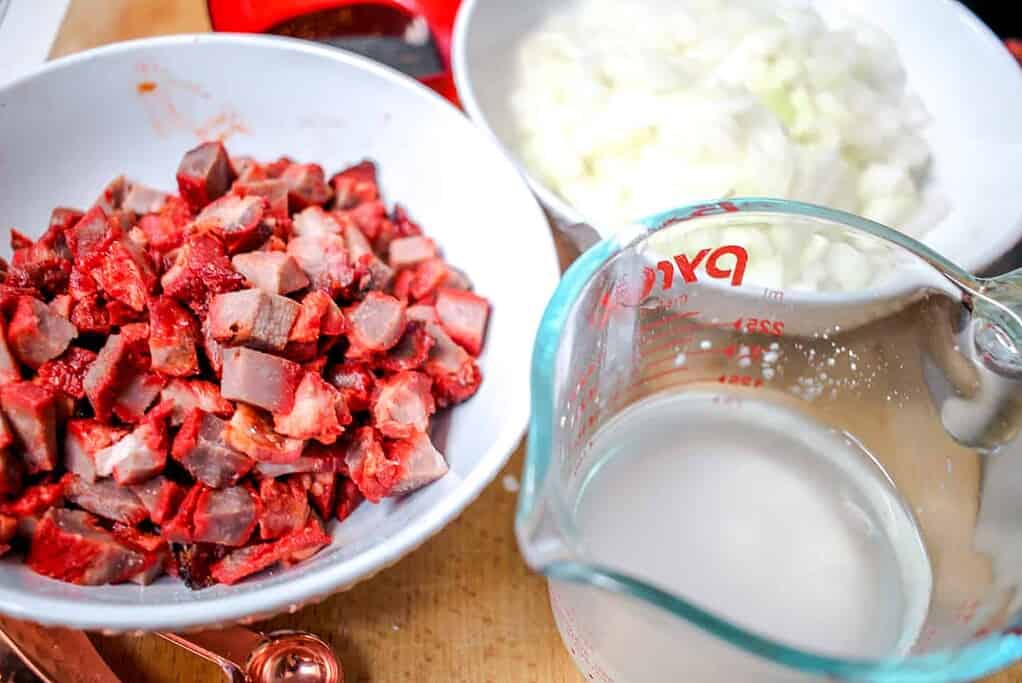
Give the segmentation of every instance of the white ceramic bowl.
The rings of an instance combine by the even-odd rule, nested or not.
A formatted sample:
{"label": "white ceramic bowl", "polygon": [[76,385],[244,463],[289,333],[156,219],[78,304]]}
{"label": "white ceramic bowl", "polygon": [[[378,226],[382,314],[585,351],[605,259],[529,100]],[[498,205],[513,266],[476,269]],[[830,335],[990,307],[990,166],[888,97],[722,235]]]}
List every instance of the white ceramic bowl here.
{"label": "white ceramic bowl", "polygon": [[[935,180],[952,206],[951,212],[922,239],[924,243],[969,270],[980,270],[1016,244],[1022,235],[1022,194],[1018,190],[1017,172],[1022,154],[1022,70],[997,37],[963,5],[951,0],[807,0],[825,16],[838,8],[862,14],[892,37],[899,49],[912,88],[925,103],[935,122],[926,133],[935,158]],[[551,13],[564,9],[574,0],[464,0],[458,16],[453,43],[453,73],[462,103],[471,118],[489,132],[514,157],[514,129],[508,97],[514,75],[514,54],[523,36]],[[605,236],[617,226],[600,226],[599,216],[583,216],[531,175],[518,160],[534,191],[562,225],[587,220]],[[682,206],[713,197],[679,197],[675,205]]]}
{"label": "white ceramic bowl", "polygon": [[[451,521],[493,479],[517,444],[527,423],[530,351],[539,318],[559,275],[546,219],[515,168],[483,134],[441,98],[403,75],[341,51],[280,38],[205,35],[169,37],[120,44],[62,59],[0,90],[0,224],[39,235],[53,206],[88,206],[109,179],[122,172],[145,183],[171,189],[180,156],[200,138],[229,132],[228,151],[270,159],[285,154],[335,170],[366,157],[376,159],[386,200],[402,202],[439,243],[452,263],[462,266],[494,306],[481,363],[484,380],[479,393],[441,420],[434,433],[452,468],[444,479],[403,499],[363,505],[343,524],[332,524],[333,545],[293,569],[268,572],[233,586],[217,586],[195,593],[168,576],[151,586],[76,587],[35,575],[13,559],[0,560],[0,612],[42,623],[111,631],[177,629],[249,619],[294,607],[349,586],[397,561]],[[156,90],[143,94],[136,86],[146,80],[156,84]]]}

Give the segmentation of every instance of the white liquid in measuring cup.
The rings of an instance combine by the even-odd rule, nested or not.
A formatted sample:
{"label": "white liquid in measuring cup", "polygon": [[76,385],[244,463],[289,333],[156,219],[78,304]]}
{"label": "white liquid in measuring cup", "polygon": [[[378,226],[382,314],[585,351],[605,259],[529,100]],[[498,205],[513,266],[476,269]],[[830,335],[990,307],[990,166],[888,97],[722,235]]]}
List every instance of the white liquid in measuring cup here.
{"label": "white liquid in measuring cup", "polygon": [[[801,650],[843,658],[882,657],[906,654],[919,636],[928,608],[932,584],[930,565],[917,526],[881,467],[853,440],[787,408],[736,394],[694,390],[655,395],[629,407],[596,432],[584,457],[592,465],[576,502],[575,521],[586,554],[594,563],[645,580],[747,630]],[[662,680],[808,680],[750,656],[661,611],[590,588],[552,583],[555,614],[571,650],[591,680],[643,683]]]}

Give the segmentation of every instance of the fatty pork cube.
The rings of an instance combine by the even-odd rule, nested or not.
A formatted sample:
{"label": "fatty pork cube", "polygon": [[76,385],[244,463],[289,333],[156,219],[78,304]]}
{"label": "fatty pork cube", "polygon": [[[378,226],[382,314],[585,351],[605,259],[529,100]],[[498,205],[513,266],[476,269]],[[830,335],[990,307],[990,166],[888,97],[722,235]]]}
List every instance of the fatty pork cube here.
{"label": "fatty pork cube", "polygon": [[152,369],[171,376],[184,377],[198,373],[198,358],[196,350],[196,341],[198,337],[198,326],[189,312],[182,306],[170,297],[163,296],[150,301],[149,306],[150,338],[149,343]]}
{"label": "fatty pork cube", "polygon": [[283,350],[287,343],[290,330],[300,311],[300,306],[294,301],[282,296],[269,294],[259,289],[248,289],[243,291],[220,294],[213,298],[209,311],[209,321],[213,338],[220,342],[234,345],[241,344],[260,350]]}
{"label": "fatty pork cube", "polygon": [[370,406],[373,387],[375,383],[375,377],[369,369],[362,363],[349,361],[334,366],[327,372],[327,380],[341,392],[349,409],[354,412],[367,410]]}
{"label": "fatty pork cube", "polygon": [[349,477],[354,481],[362,495],[371,502],[376,503],[390,495],[399,476],[400,464],[386,457],[381,436],[374,428],[366,426],[356,430],[347,445],[345,460]]}
{"label": "fatty pork cube", "polygon": [[57,427],[56,420],[58,400],[58,393],[51,388],[24,381],[10,383],[0,387],[0,404],[22,449],[21,455],[28,474],[54,470],[57,464]]}
{"label": "fatty pork cube", "polygon": [[282,252],[255,251],[236,255],[232,259],[232,266],[257,288],[271,295],[285,295],[309,286],[309,279],[294,258]]}
{"label": "fatty pork cube", "polygon": [[[434,344],[430,349],[428,358],[422,369],[434,380],[433,393],[439,407],[445,407],[459,403],[471,397],[477,390],[481,381],[481,373],[475,361],[463,347],[455,343],[440,324],[427,321],[426,326],[427,333],[434,339]],[[422,309],[427,307],[412,307]]]}
{"label": "fatty pork cube", "polygon": [[372,161],[364,160],[359,163],[343,170],[331,177],[330,182],[335,194],[334,208],[342,210],[350,209],[362,203],[379,200],[379,192],[376,167]]}
{"label": "fatty pork cube", "polygon": [[165,378],[158,374],[141,370],[134,370],[121,383],[121,387],[114,400],[112,410],[115,415],[124,422],[137,423],[141,421],[150,405],[156,400],[166,382]]}
{"label": "fatty pork cube", "polygon": [[259,535],[262,540],[269,540],[300,531],[305,525],[309,517],[310,509],[307,492],[298,480],[280,481],[268,478],[260,481],[258,495],[260,501],[259,510]]}
{"label": "fatty pork cube", "polygon": [[234,405],[222,397],[218,386],[211,382],[203,380],[188,380],[174,379],[161,391],[161,402],[166,402],[173,406],[170,416],[170,425],[175,426],[181,425],[192,410],[197,408],[206,413],[210,413],[223,418],[230,417],[234,410]]}
{"label": "fatty pork cube", "polygon": [[390,242],[388,253],[389,266],[396,270],[415,266],[423,262],[437,257],[437,248],[432,239],[422,236],[412,236],[395,239]]}
{"label": "fatty pork cube", "polygon": [[313,290],[305,295],[302,299],[300,312],[289,333],[289,342],[316,342],[322,336],[337,336],[343,334],[347,329],[347,322],[341,310],[329,295],[321,290]]}
{"label": "fatty pork cube", "polygon": [[253,495],[246,487],[235,486],[223,489],[204,489],[198,498],[193,517],[193,537],[196,542],[214,543],[221,545],[239,547],[247,542],[258,522],[258,508]]}
{"label": "fatty pork cube", "polygon": [[339,235],[329,234],[295,237],[288,242],[286,253],[294,258],[305,273],[313,286],[324,289],[334,296],[353,283],[355,274],[350,262],[344,239]]}
{"label": "fatty pork cube", "polygon": [[269,237],[272,231],[268,225],[263,222],[263,218],[269,207],[267,200],[258,196],[241,196],[234,194],[228,194],[212,202],[201,211],[195,219],[193,226],[194,230],[211,232],[219,237],[230,254],[255,248]]}
{"label": "fatty pork cube", "polygon": [[70,583],[85,585],[97,585],[122,582],[146,567],[143,555],[124,546],[112,534],[101,527],[95,517],[87,512],[56,508],[48,511],[37,525],[26,561],[28,567],[39,574]]}
{"label": "fatty pork cube", "polygon": [[406,439],[387,442],[384,447],[388,459],[401,463],[401,472],[392,489],[392,495],[404,495],[436,481],[447,474],[449,467],[444,457],[434,446],[426,433],[419,432]]}
{"label": "fatty pork cube", "polygon": [[177,181],[180,194],[188,203],[194,211],[198,211],[227,192],[234,178],[234,173],[226,151],[221,142],[205,142],[187,152],[180,163],[177,173]]}
{"label": "fatty pork cube", "polygon": [[394,277],[394,272],[373,250],[368,239],[352,221],[347,221],[345,228],[344,237],[349,259],[354,263],[363,265],[367,270],[369,278],[365,285],[366,290],[382,291],[389,287]]}
{"label": "fatty pork cube", "polygon": [[435,412],[436,408],[432,392],[432,381],[427,375],[413,371],[404,371],[383,379],[377,380],[372,403],[372,411],[374,426],[385,436],[397,439],[408,438],[417,432],[424,432],[428,429],[430,416]]}
{"label": "fatty pork cube", "polygon": [[257,196],[266,199],[268,203],[268,211],[271,216],[280,219],[289,219],[288,190],[287,183],[279,179],[251,180],[239,180],[231,186],[231,192],[241,196]]}
{"label": "fatty pork cube", "polygon": [[124,485],[144,482],[163,471],[170,446],[170,441],[166,421],[171,406],[156,406],[145,418],[143,422],[130,433],[111,445],[97,452],[94,457],[96,475],[103,477],[112,475],[118,484]]}
{"label": "fatty pork cube", "polygon": [[275,432],[269,416],[247,405],[239,403],[223,437],[229,445],[256,461],[283,464],[292,463],[299,459],[303,451],[304,441],[287,437]]}
{"label": "fatty pork cube", "polygon": [[236,347],[223,350],[223,376],[221,384],[221,392],[224,399],[240,401],[277,413],[286,414],[290,412],[294,404],[295,391],[302,378],[303,371],[300,365],[289,360],[243,347]]}
{"label": "fatty pork cube", "polygon": [[129,179],[126,183],[122,201],[119,208],[140,215],[159,212],[164,206],[170,196],[166,193]]}
{"label": "fatty pork cube", "polygon": [[398,343],[404,331],[406,323],[405,312],[405,305],[394,297],[377,292],[369,292],[361,302],[353,306],[348,314],[351,324],[351,341],[361,349],[373,352],[386,351]]}
{"label": "fatty pork cube", "polygon": [[102,420],[108,419],[125,383],[129,381],[139,370],[140,361],[139,357],[144,351],[147,345],[146,338],[136,326],[130,325],[121,328],[120,333],[109,336],[85,375],[83,383],[84,389],[97,417]]}
{"label": "fatty pork cube", "polygon": [[10,351],[6,338],[5,326],[3,316],[0,314],[0,385],[18,381],[22,378],[18,365]]}
{"label": "fatty pork cube", "polygon": [[225,437],[228,423],[213,415],[194,408],[185,420],[173,442],[172,455],[196,480],[212,488],[222,488],[233,485],[252,469],[254,461],[228,444]]}
{"label": "fatty pork cube", "polygon": [[257,573],[274,565],[281,561],[301,552],[314,552],[331,543],[332,539],[323,529],[321,524],[314,518],[310,518],[305,527],[300,531],[273,541],[253,544],[233,551],[213,565],[211,569],[212,576],[217,582],[230,585],[236,583],[247,576]]}
{"label": "fatty pork cube", "polygon": [[132,485],[128,487],[138,498],[146,509],[150,520],[155,524],[162,524],[167,520],[173,517],[186,492],[182,486],[162,475],[159,475],[143,483]]}
{"label": "fatty pork cube", "polygon": [[289,206],[292,213],[313,205],[324,205],[334,196],[331,188],[327,185],[322,167],[317,164],[290,164],[279,177],[288,185]]}
{"label": "fatty pork cube", "polygon": [[407,439],[383,442],[372,428],[366,427],[360,429],[350,444],[346,458],[351,478],[363,495],[372,502],[379,502],[382,498],[406,494],[439,479],[447,473],[448,467],[443,457],[434,447],[425,433],[415,433]]}
{"label": "fatty pork cube", "polygon": [[169,549],[166,540],[156,534],[144,533],[133,527],[121,524],[116,522],[111,530],[115,538],[126,547],[142,554],[144,558],[144,567],[129,578],[131,582],[142,585],[148,585],[163,574],[164,567],[169,557]]}
{"label": "fatty pork cube", "polygon": [[310,206],[294,216],[293,221],[293,236],[298,237],[319,237],[327,235],[341,235],[343,230],[340,222],[335,216],[325,211],[320,206]]}
{"label": "fatty pork cube", "polygon": [[73,475],[67,475],[65,489],[66,497],[76,505],[92,513],[109,520],[135,526],[148,518],[148,512],[140,500],[130,488],[119,485],[110,479],[101,479],[91,483]]}
{"label": "fatty pork cube", "polygon": [[47,361],[62,354],[77,335],[77,329],[66,319],[56,314],[44,303],[32,297],[20,296],[7,330],[8,342],[13,353],[21,362],[30,367],[37,368]]}
{"label": "fatty pork cube", "polygon": [[93,419],[74,419],[67,422],[64,446],[64,465],[67,470],[87,482],[94,482],[97,478],[95,459],[96,454],[119,441],[128,434],[127,430],[112,427]]}
{"label": "fatty pork cube", "polygon": [[297,389],[292,410],[286,414],[274,414],[274,430],[280,434],[300,439],[315,439],[324,444],[332,444],[344,432],[345,426],[351,422],[351,415],[341,394],[314,372],[306,372]]}
{"label": "fatty pork cube", "polygon": [[482,348],[489,311],[489,303],[486,299],[468,291],[442,287],[437,292],[435,308],[441,324],[455,342],[461,345],[474,356],[478,356]]}

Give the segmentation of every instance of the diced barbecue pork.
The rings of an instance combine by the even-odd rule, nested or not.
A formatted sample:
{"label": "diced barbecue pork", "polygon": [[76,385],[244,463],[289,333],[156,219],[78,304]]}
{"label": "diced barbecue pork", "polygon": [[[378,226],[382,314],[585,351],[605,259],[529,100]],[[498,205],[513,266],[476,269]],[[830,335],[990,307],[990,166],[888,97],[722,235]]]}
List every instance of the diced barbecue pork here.
{"label": "diced barbecue pork", "polygon": [[426,261],[437,257],[437,249],[435,243],[430,238],[422,236],[396,238],[390,242],[388,253],[389,265],[396,270],[412,267]]}
{"label": "diced barbecue pork", "polygon": [[430,416],[435,412],[436,408],[432,393],[432,381],[427,375],[413,371],[405,371],[377,381],[372,400],[372,410],[374,425],[384,436],[395,439],[408,438],[417,432],[425,432],[428,428]]}
{"label": "diced barbecue pork", "polygon": [[255,463],[248,456],[232,447],[226,440],[227,422],[213,415],[194,408],[188,416],[175,438],[173,443],[172,454],[196,480],[212,488],[221,488],[234,485],[251,470]]}
{"label": "diced barbecue pork", "polygon": [[44,515],[35,532],[26,562],[31,569],[40,574],[66,582],[84,585],[98,585],[125,581],[145,568],[146,561],[143,555],[124,546],[109,532],[102,528],[94,517],[87,512],[64,509],[52,509]]}
{"label": "diced barbecue pork", "polygon": [[290,534],[273,541],[258,543],[233,551],[212,566],[212,576],[220,583],[233,584],[248,576],[259,572],[270,567],[300,551],[319,549],[331,543],[331,538],[317,521],[311,520],[299,533]]}
{"label": "diced barbecue pork", "polygon": [[214,383],[203,380],[186,380],[174,379],[161,391],[161,402],[166,402],[173,406],[170,416],[170,425],[179,426],[193,409],[197,408],[204,412],[212,414],[223,418],[230,417],[234,410],[234,405],[222,397],[219,387]]}
{"label": "diced barbecue pork", "polygon": [[97,452],[94,457],[95,469],[98,476],[104,477],[112,475],[118,484],[126,485],[144,482],[163,471],[170,446],[170,440],[165,419],[170,408],[156,407],[136,429],[111,445]]}
{"label": "diced barbecue pork", "polygon": [[397,372],[420,369],[428,359],[430,351],[436,342],[428,333],[424,323],[409,319],[405,331],[397,345],[378,357],[377,362],[378,366],[386,370]]}
{"label": "diced barbecue pork", "polygon": [[288,360],[243,347],[237,347],[223,350],[223,376],[221,386],[221,392],[224,398],[244,402],[277,413],[285,414],[290,412],[294,404],[294,394],[303,374],[301,366]]}
{"label": "diced barbecue pork", "polygon": [[346,404],[351,412],[368,410],[375,381],[374,375],[368,370],[364,364],[349,361],[333,366],[327,374],[327,380],[340,391],[345,398]]}
{"label": "diced barbecue pork", "polygon": [[7,338],[11,350],[21,362],[33,368],[38,368],[45,362],[62,354],[77,335],[77,330],[68,320],[56,314],[43,302],[31,297],[20,297],[7,329]]}
{"label": "diced barbecue pork", "polygon": [[362,289],[366,291],[374,290],[381,291],[389,288],[394,276],[393,269],[384,262],[373,250],[369,241],[353,221],[347,221],[344,234],[345,242],[351,262],[365,269],[367,280],[363,284]]}
{"label": "diced barbecue pork", "polygon": [[314,439],[325,444],[332,444],[344,432],[345,426],[351,423],[352,418],[342,394],[315,373],[306,372],[295,393],[294,405],[288,414],[274,414],[274,428],[277,433],[300,439]]}
{"label": "diced barbecue pork", "polygon": [[134,181],[127,181],[120,208],[140,215],[160,212],[171,196],[163,192]]}
{"label": "diced barbecue pork", "polygon": [[164,568],[170,556],[167,541],[157,535],[144,533],[130,526],[114,523],[112,530],[114,537],[125,546],[143,555],[143,568],[128,578],[131,582],[147,586],[164,573]]}
{"label": "diced barbecue pork", "polygon": [[315,342],[323,336],[336,336],[342,334],[347,330],[348,324],[342,312],[330,296],[321,290],[315,290],[306,294],[301,301],[301,308],[289,334],[289,342]]}
{"label": "diced barbecue pork", "polygon": [[67,475],[65,494],[70,501],[82,508],[100,517],[132,526],[137,525],[148,518],[148,512],[146,508],[131,489],[120,485],[110,479],[99,479],[94,482],[89,482],[74,475]]}
{"label": "diced barbecue pork", "polygon": [[351,480],[357,485],[360,492],[370,502],[377,503],[390,494],[400,475],[400,463],[388,459],[385,454],[381,437],[377,431],[371,427],[363,427],[355,431],[349,444],[345,458]]}
{"label": "diced barbecue pork", "polygon": [[475,357],[481,352],[489,311],[489,301],[469,291],[441,287],[437,293],[435,308],[441,324],[453,340],[461,345]]}
{"label": "diced barbecue pork", "polygon": [[259,462],[288,464],[296,461],[301,455],[304,445],[304,440],[286,437],[274,431],[270,416],[246,405],[238,404],[223,437],[230,446]]}
{"label": "diced barbecue pork", "polygon": [[258,462],[255,469],[261,476],[275,478],[290,474],[301,473],[347,473],[347,466],[345,460],[346,450],[340,443],[330,446],[325,446],[311,441],[306,446],[299,457],[290,462],[284,463]]}
{"label": "diced barbecue pork", "polygon": [[423,366],[423,370],[434,380],[433,393],[439,407],[444,407],[456,404],[468,399],[476,392],[481,381],[481,373],[477,364],[464,348],[453,341],[441,325],[434,323],[427,323],[426,330],[434,340],[427,362]]}
{"label": "diced barbecue pork", "polygon": [[296,212],[313,205],[323,206],[334,196],[331,188],[327,185],[322,167],[317,164],[290,164],[279,177],[288,185],[289,204],[291,212]]}
{"label": "diced barbecue pork", "polygon": [[11,382],[15,382],[21,380],[21,374],[18,365],[10,351],[6,338],[6,326],[2,315],[0,315],[0,385]]}
{"label": "diced barbecue pork", "polygon": [[92,363],[97,359],[97,354],[89,350],[72,345],[64,354],[43,364],[38,370],[35,381],[47,384],[61,391],[68,396],[75,399],[85,398],[84,379]]}
{"label": "diced barbecue pork", "polygon": [[46,482],[34,484],[25,487],[15,499],[0,503],[0,514],[10,515],[19,518],[30,516],[40,515],[50,508],[58,505],[62,502],[65,492],[65,480],[54,482]]}
{"label": "diced barbecue pork", "polygon": [[0,386],[0,403],[20,446],[20,454],[29,474],[53,470],[58,462],[57,443],[57,392],[51,388],[25,381],[19,381]]}
{"label": "diced barbecue pork", "polygon": [[311,206],[296,214],[293,220],[293,234],[297,237],[319,237],[329,235],[341,235],[343,231],[341,224],[335,216],[325,211],[320,206]]}
{"label": "diced barbecue pork", "polygon": [[353,208],[361,203],[379,200],[379,192],[376,167],[372,161],[364,160],[363,161],[336,174],[330,179],[330,183],[333,188],[335,196],[334,208],[343,210]]}
{"label": "diced barbecue pork", "polygon": [[253,249],[269,237],[272,231],[262,220],[269,207],[267,200],[255,195],[243,196],[228,194],[216,200],[204,208],[195,219],[193,229],[199,231],[211,231],[219,237],[230,254]]}
{"label": "diced barbecue pork", "polygon": [[444,457],[433,445],[428,435],[422,431],[402,440],[387,442],[385,449],[388,459],[401,463],[401,473],[392,489],[392,495],[402,495],[412,492],[441,478],[448,472],[448,465]]}
{"label": "diced barbecue pork", "polygon": [[139,370],[135,370],[127,375],[122,382],[121,387],[114,399],[112,410],[115,415],[124,422],[133,423],[140,422],[148,409],[160,394],[166,382],[165,378],[158,374]]}
{"label": "diced barbecue pork", "polygon": [[109,426],[95,419],[74,419],[67,422],[64,446],[64,465],[67,470],[87,482],[93,482],[97,479],[96,464],[96,454],[118,442],[128,434],[127,430]]}
{"label": "diced barbecue pork", "polygon": [[354,306],[348,317],[351,323],[351,336],[353,343],[361,349],[372,351],[385,351],[396,345],[404,331],[406,323],[404,304],[391,296],[377,292],[369,292],[361,302]]}
{"label": "diced barbecue pork", "polygon": [[276,295],[288,294],[308,286],[309,279],[294,258],[282,252],[256,251],[235,255],[232,259],[232,266],[247,279],[251,284],[269,294]]}
{"label": "diced barbecue pork", "polygon": [[351,285],[355,277],[355,272],[349,260],[344,238],[334,234],[324,234],[297,237],[288,242],[286,253],[295,259],[314,287],[324,289],[334,297]]}
{"label": "diced barbecue pork", "polygon": [[289,219],[288,204],[288,185],[285,181],[278,179],[252,180],[239,180],[232,185],[231,191],[243,197],[252,196],[262,197],[267,201],[269,214],[276,218]]}
{"label": "diced barbecue pork", "polygon": [[193,210],[198,211],[227,192],[235,176],[226,151],[221,142],[205,142],[186,153],[179,166],[177,173],[177,182],[181,196],[189,203]]}
{"label": "diced barbecue pork", "polygon": [[265,540],[279,538],[287,534],[299,532],[306,524],[310,509],[307,493],[298,481],[281,481],[268,478],[262,480],[259,485],[258,494],[260,500],[259,525],[260,539]]}
{"label": "diced barbecue pork", "polygon": [[175,300],[166,296],[150,300],[149,309],[150,337],[149,342],[152,369],[169,376],[184,377],[198,373],[199,368],[196,347],[199,332],[197,324],[191,314]]}
{"label": "diced barbecue pork", "polygon": [[186,491],[181,485],[169,479],[162,475],[158,475],[141,484],[131,485],[130,489],[138,498],[145,508],[151,521],[155,524],[162,524],[173,517],[185,495]]}
{"label": "diced barbecue pork", "polygon": [[245,279],[232,268],[223,244],[211,234],[197,234],[189,237],[177,252],[175,260],[162,276],[161,283],[165,294],[187,305],[196,313],[204,316],[211,296],[244,288]]}
{"label": "diced barbecue pork", "polygon": [[213,298],[209,311],[209,319],[213,337],[219,342],[234,345],[242,344],[256,349],[281,351],[286,346],[291,328],[300,311],[300,305],[288,298],[267,293],[260,289],[249,289],[220,295]]}
{"label": "diced barbecue pork", "polygon": [[223,489],[205,489],[199,496],[193,516],[193,537],[195,541],[235,547],[244,545],[252,534],[258,522],[258,508],[253,495],[246,487],[234,486]]}
{"label": "diced barbecue pork", "polygon": [[336,487],[338,476],[331,472],[299,474],[294,477],[300,490],[308,493],[308,498],[312,506],[321,518],[328,520],[333,516]]}
{"label": "diced barbecue pork", "polygon": [[140,369],[144,369],[143,355],[148,346],[146,339],[135,335],[129,335],[123,328],[121,333],[109,336],[94,362],[90,366],[83,379],[83,387],[97,417],[103,420],[108,419],[124,386]]}

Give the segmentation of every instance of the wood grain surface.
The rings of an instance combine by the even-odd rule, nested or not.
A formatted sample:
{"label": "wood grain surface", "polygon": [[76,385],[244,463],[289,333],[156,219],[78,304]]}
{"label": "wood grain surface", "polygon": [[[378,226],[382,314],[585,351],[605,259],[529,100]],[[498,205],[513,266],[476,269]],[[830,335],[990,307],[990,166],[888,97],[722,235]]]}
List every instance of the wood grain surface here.
{"label": "wood grain surface", "polygon": [[[392,683],[402,681],[442,683],[578,683],[582,680],[562,645],[550,613],[545,581],[527,571],[517,551],[512,526],[515,494],[504,489],[503,475],[519,476],[525,447],[521,445],[504,471],[466,512],[434,539],[389,570],[318,605],[257,625],[264,629],[297,628],[314,632],[329,642],[339,654],[350,682]],[[73,0],[52,52],[55,57],[111,42],[145,36],[210,30],[203,0]],[[157,637],[94,637],[96,645],[122,679],[130,683],[187,683],[221,680],[218,670]],[[1022,683],[1022,666],[992,678],[985,683]],[[562,245],[562,262],[570,258],[570,251]]]}

